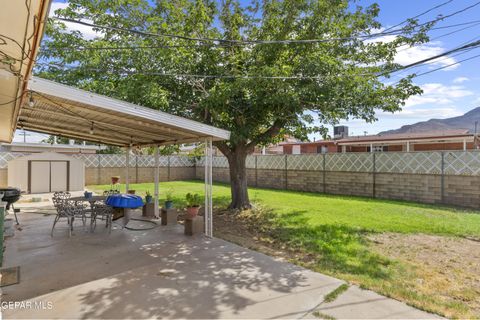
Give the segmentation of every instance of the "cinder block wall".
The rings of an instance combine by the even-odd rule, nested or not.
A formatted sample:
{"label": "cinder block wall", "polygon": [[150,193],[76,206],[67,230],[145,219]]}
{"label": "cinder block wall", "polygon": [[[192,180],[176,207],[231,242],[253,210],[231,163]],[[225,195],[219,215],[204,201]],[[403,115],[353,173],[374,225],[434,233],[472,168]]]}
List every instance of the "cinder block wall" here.
{"label": "cinder block wall", "polygon": [[473,208],[480,209],[480,177],[476,176],[459,176],[447,175],[444,179],[444,202],[452,205],[468,207]]}
{"label": "cinder block wall", "polygon": [[[125,184],[125,168],[121,167],[109,167],[105,168],[85,168],[85,181],[86,185],[111,184],[111,176],[120,176],[120,182]],[[195,171],[195,167],[170,167],[172,168],[161,167],[159,171],[159,180],[162,181],[189,180],[196,179]],[[154,182],[154,168],[148,167],[133,167],[129,169],[129,183],[137,183]]]}
{"label": "cinder block wall", "polygon": [[441,175],[415,174],[381,173],[375,173],[375,196],[379,198],[403,200],[413,201],[425,203],[442,203],[442,192],[441,188],[442,179]]}
{"label": "cinder block wall", "polygon": [[[329,194],[373,197],[382,199],[403,200],[433,204],[443,204],[469,208],[480,209],[480,176],[444,176],[432,174],[382,173],[352,172],[325,171],[316,171],[288,170],[286,175],[284,170],[273,170],[259,169],[256,173],[254,169],[247,169],[248,185],[266,188],[325,193]],[[212,168],[213,181],[229,183],[229,168]],[[204,179],[204,167],[196,167],[196,179]],[[442,178],[443,180],[443,198],[442,195]]]}

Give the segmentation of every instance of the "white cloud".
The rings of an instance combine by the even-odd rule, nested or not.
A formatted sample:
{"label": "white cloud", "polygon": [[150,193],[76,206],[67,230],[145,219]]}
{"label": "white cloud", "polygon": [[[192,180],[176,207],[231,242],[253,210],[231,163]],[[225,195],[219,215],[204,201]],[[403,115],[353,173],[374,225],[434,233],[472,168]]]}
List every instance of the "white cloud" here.
{"label": "white cloud", "polygon": [[[419,61],[439,55],[446,51],[440,42],[430,42],[430,43],[419,45],[413,47],[403,46],[397,48],[397,52],[393,61],[402,65],[408,65],[413,63]],[[445,67],[457,62],[454,58],[446,56],[425,63],[432,68],[435,67]],[[365,41],[368,43],[383,42],[388,43],[394,41],[397,36],[393,35],[388,35]],[[448,67],[442,70],[452,70],[458,68],[459,64]],[[382,30],[377,31],[381,32]]]}
{"label": "white cloud", "polygon": [[453,104],[454,100],[475,94],[462,86],[458,85],[446,85],[439,83],[427,83],[420,86],[423,90],[423,94],[411,97],[407,100],[405,105],[405,109],[415,106],[428,104],[441,105]]}
{"label": "white cloud", "polygon": [[470,91],[459,85],[446,85],[439,83],[427,83],[420,86],[423,90],[423,94],[411,97],[406,101],[405,105],[400,112],[392,113],[379,112],[377,116],[380,120],[388,118],[393,119],[410,119],[413,121],[427,120],[433,118],[447,118],[462,115],[463,113],[455,105],[458,100],[474,94],[474,92]]}
{"label": "white cloud", "polygon": [[[94,31],[92,27],[82,25],[69,22],[62,22],[65,24],[68,31],[72,31],[76,30],[80,31],[85,39],[89,40],[102,35],[102,34],[103,33]],[[55,16],[55,10],[62,9],[68,7],[68,1],[67,3],[59,2],[52,2],[51,5],[49,15],[51,17]],[[83,21],[91,23],[92,21],[85,19]]]}
{"label": "white cloud", "polygon": [[454,106],[445,106],[447,107],[435,108],[405,108],[400,112],[392,114],[393,113],[385,113],[383,112],[376,115],[379,119],[383,118],[404,119],[410,119],[415,122],[417,121],[426,120],[434,118],[448,118],[462,115],[464,113],[456,109]]}
{"label": "white cloud", "polygon": [[465,82],[471,80],[467,77],[458,77],[454,79],[453,82],[453,83],[457,83],[457,84]]}

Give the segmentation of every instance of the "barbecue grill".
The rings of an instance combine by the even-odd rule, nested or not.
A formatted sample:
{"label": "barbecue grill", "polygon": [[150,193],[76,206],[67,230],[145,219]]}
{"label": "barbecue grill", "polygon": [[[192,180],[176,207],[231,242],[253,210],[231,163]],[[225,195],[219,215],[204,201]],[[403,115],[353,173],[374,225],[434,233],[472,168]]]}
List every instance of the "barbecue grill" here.
{"label": "barbecue grill", "polygon": [[14,212],[16,223],[19,224],[18,221],[16,214],[19,210],[14,208],[13,204],[20,199],[21,194],[21,190],[17,188],[13,188],[9,187],[7,188],[0,188],[0,194],[3,194],[3,198],[1,197],[0,196],[1,200],[0,201],[6,202],[7,203],[6,208],[6,210],[9,210],[11,206]]}

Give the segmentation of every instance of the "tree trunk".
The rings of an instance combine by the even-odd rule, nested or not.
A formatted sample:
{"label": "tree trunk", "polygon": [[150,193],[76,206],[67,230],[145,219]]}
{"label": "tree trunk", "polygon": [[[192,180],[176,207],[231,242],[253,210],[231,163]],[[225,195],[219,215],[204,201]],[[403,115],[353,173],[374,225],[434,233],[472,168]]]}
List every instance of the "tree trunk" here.
{"label": "tree trunk", "polygon": [[251,208],[251,206],[248,194],[247,181],[246,158],[248,154],[246,150],[241,149],[237,149],[227,156],[229,164],[230,175],[231,191],[231,198],[232,200],[229,206],[230,209],[238,209],[242,210]]}

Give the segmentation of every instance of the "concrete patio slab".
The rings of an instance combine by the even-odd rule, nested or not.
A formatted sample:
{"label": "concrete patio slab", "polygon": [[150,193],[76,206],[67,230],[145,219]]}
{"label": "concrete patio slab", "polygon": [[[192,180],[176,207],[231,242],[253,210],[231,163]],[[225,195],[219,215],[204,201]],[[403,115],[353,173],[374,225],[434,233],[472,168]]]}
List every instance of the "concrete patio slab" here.
{"label": "concrete patio slab", "polygon": [[[101,319],[126,318],[312,318],[314,310],[321,309],[324,314],[337,314],[341,317],[373,318],[377,315],[386,318],[397,314],[389,299],[379,296],[386,300],[367,310],[357,308],[356,300],[352,300],[350,310],[334,305],[322,305],[323,297],[343,283],[343,281],[304,269],[216,238],[211,239],[201,236],[188,237],[183,234],[182,226],[162,226],[146,231],[130,231],[116,228],[109,235],[100,223],[95,233],[85,232],[79,223],[72,237],[68,239],[66,222],[55,229],[54,237],[50,237],[50,228],[54,216],[30,213],[35,210],[23,210],[21,216],[22,230],[7,242],[5,266],[19,265],[21,269],[21,284],[3,288],[2,300],[14,302],[27,301],[17,307],[4,309],[3,315],[4,319],[32,318],[97,318]],[[434,316],[405,306],[411,313],[402,310],[404,317],[421,318],[433,318]],[[43,207],[37,211],[45,212]]]}
{"label": "concrete patio slab", "polygon": [[322,303],[316,310],[322,314],[326,314],[337,319],[442,319],[442,317],[424,312],[409,306],[402,302],[392,299],[386,297],[369,290],[364,290],[356,286],[351,286],[348,290],[343,293],[335,300],[329,303]]}

